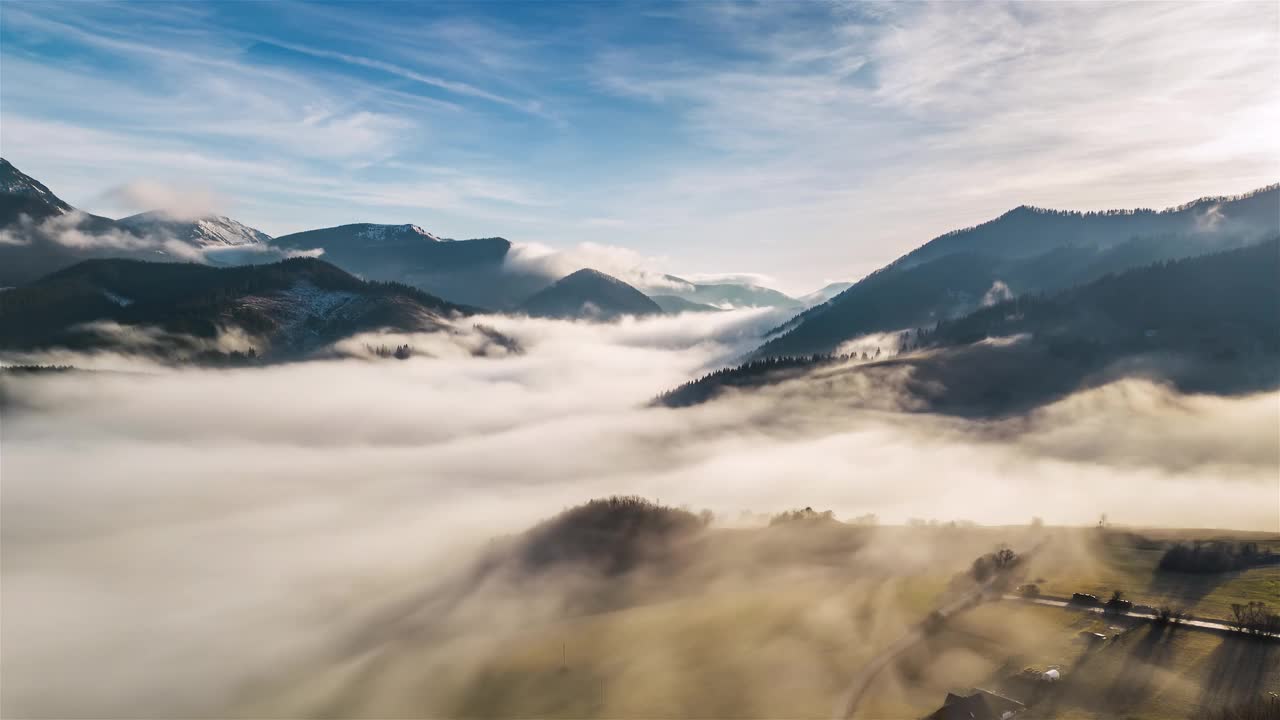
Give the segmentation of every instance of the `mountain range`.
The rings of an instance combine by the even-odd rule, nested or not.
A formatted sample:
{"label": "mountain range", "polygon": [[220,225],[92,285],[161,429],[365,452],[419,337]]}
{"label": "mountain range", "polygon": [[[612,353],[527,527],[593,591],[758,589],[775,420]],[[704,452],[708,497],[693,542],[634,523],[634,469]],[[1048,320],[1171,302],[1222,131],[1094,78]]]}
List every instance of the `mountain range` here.
{"label": "mountain range", "polygon": [[[661,396],[658,403],[677,408],[713,400],[730,390],[747,391],[775,385],[781,396],[797,396],[851,406],[892,398],[899,408],[963,415],[998,416],[1027,411],[1075,391],[1124,377],[1143,377],[1172,384],[1187,392],[1235,394],[1280,388],[1280,237],[1273,238],[1232,250],[1176,260],[1164,260],[1053,293],[1007,299],[931,327],[901,332],[897,340],[903,351],[883,353],[765,357],[711,373]],[[884,388],[882,393],[868,393],[868,388]]]}
{"label": "mountain range", "polygon": [[656,294],[666,297],[675,297],[694,304],[722,309],[767,308],[786,310],[799,310],[806,306],[804,302],[773,289],[746,282],[693,282],[670,274],[662,276],[664,285],[647,288],[651,295]]}
{"label": "mountain range", "polygon": [[[154,320],[165,331],[207,338],[213,326],[240,318],[266,335],[261,352],[283,356],[306,351],[317,338],[331,338],[384,317],[392,328],[414,328],[413,319],[481,309],[546,317],[608,321],[623,317],[757,307],[795,315],[772,330],[743,368],[803,367],[812,358],[840,357],[868,336],[893,333],[915,348],[965,336],[970,344],[1006,331],[1047,338],[1054,327],[1071,325],[1088,304],[1073,294],[1119,274],[1137,283],[1131,271],[1172,261],[1251,248],[1280,235],[1280,184],[1238,196],[1205,198],[1164,210],[1122,210],[1082,213],[1021,206],[981,225],[942,234],[855,283],[835,283],[797,298],[746,281],[698,282],[668,274],[642,290],[588,267],[557,278],[537,265],[513,259],[513,243],[501,237],[456,240],[440,237],[416,225],[349,224],[273,237],[224,216],[178,218],[154,211],[115,220],[79,211],[5,160],[0,160],[0,286],[19,286],[0,295],[0,345],[11,349],[69,342],[73,329],[102,321],[128,325]],[[143,301],[148,281],[167,287],[174,272],[206,289],[216,276],[231,284],[206,296],[165,296],[164,301],[202,309],[182,321]],[[335,315],[313,304],[307,287],[364,297]],[[1024,328],[992,320],[1012,300],[1027,311],[1018,317],[1054,318],[1055,324]],[[291,302],[305,307],[296,313],[315,333],[296,335],[283,307]],[[243,266],[299,256],[324,258],[263,265],[262,276]],[[270,295],[270,302],[237,289],[243,285]],[[1180,336],[1177,330],[1150,328],[1165,338]],[[16,307],[36,309],[29,319],[18,318]],[[1217,317],[1220,327],[1235,327],[1233,317]],[[159,260],[185,269],[151,268]],[[123,266],[107,260],[153,261]],[[263,276],[277,279],[260,287]],[[136,278],[122,287],[120,277]]]}
{"label": "mountain range", "polygon": [[216,361],[234,351],[274,360],[302,357],[338,340],[366,331],[429,332],[451,330],[454,321],[473,313],[476,309],[457,305],[408,286],[363,281],[320,259],[296,258],[271,264],[219,267],[190,263],[162,263],[120,259],[86,260],[30,284],[0,292],[0,349],[26,351],[54,348],[141,351],[165,358],[197,357]]}
{"label": "mountain range", "polygon": [[776,336],[759,349],[757,357],[784,357],[837,351],[842,343],[862,335],[929,326],[1010,296],[1055,291],[1130,268],[1165,260],[1240,247],[1280,233],[1280,185],[1273,185],[1242,196],[1206,198],[1162,211],[1133,210],[1093,213],[1065,212],[1022,206],[984,224],[940,236],[859,281],[823,304],[816,305],[777,329]]}
{"label": "mountain range", "polygon": [[[393,225],[357,223],[306,231],[275,237],[220,214],[181,219],[161,211],[150,211],[116,220],[81,212],[5,160],[0,160],[0,286],[24,285],[81,260],[114,257],[159,261],[198,261],[222,266],[269,262],[292,256],[319,256],[363,279],[403,283],[456,302],[497,311],[519,311],[523,304],[561,279],[542,267],[512,261],[512,242],[500,237],[457,240],[441,237],[412,224]],[[662,287],[649,292],[668,297],[663,312],[701,311],[732,307],[766,307],[797,311],[804,304],[779,292],[748,283],[694,283],[671,276]],[[579,306],[592,310],[582,317],[615,318],[626,303],[613,309],[605,291],[622,280],[595,284],[603,294]]]}
{"label": "mountain range", "polygon": [[369,279],[402,282],[457,301],[497,310],[510,309],[557,279],[510,266],[507,261],[513,243],[501,237],[460,240],[441,238],[413,224],[391,225],[357,223],[278,236],[273,243],[286,252],[322,252],[327,259],[353,273]]}
{"label": "mountain range", "polygon": [[[155,253],[140,253],[136,247],[130,247],[128,241],[133,235],[125,232],[111,219],[81,212],[58,197],[45,185],[21,172],[5,159],[0,158],[0,287],[18,285],[33,281],[49,273],[84,259],[115,256],[143,256],[160,257]],[[84,238],[99,237],[112,239],[111,247],[86,245]]]}

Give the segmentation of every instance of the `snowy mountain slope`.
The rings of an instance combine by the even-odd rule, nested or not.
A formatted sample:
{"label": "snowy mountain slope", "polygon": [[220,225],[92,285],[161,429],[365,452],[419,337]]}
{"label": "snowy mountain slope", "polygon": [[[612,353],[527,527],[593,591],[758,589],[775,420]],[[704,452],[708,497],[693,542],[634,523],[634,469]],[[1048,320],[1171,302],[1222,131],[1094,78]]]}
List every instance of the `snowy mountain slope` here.
{"label": "snowy mountain slope", "polygon": [[[4,158],[0,158],[0,194],[22,204],[29,215],[36,219],[73,210],[70,205],[53,194],[46,186],[20,171]],[[0,225],[17,218],[0,217]]]}
{"label": "snowy mountain slope", "polygon": [[231,247],[267,243],[272,239],[269,235],[225,216],[212,215],[190,220],[175,219],[160,211],[151,211],[123,218],[117,221],[121,225],[142,234],[164,234],[203,248]]}

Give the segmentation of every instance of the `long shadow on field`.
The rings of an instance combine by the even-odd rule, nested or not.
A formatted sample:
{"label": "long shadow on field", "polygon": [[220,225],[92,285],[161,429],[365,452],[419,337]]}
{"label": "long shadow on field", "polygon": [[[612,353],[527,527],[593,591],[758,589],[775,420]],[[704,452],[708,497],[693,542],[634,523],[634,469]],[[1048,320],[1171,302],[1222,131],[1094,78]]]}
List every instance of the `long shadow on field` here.
{"label": "long shadow on field", "polygon": [[1036,712],[1045,717],[1055,717],[1072,709],[1083,708],[1104,713],[1109,717],[1113,714],[1121,714],[1143,704],[1157,691],[1156,677],[1168,664],[1174,651],[1172,643],[1175,629],[1152,625],[1146,625],[1128,631],[1124,637],[1083,653],[1065,672],[1063,680],[1056,685],[1042,689],[1043,697],[1036,704]]}
{"label": "long shadow on field", "polygon": [[1139,629],[1131,632],[1143,633],[1132,645],[1118,672],[1102,694],[1108,707],[1118,711],[1133,708],[1147,699],[1153,691],[1152,682],[1154,674],[1168,659],[1171,647],[1172,630],[1164,626],[1150,625],[1143,629]]}
{"label": "long shadow on field", "polygon": [[1178,607],[1192,607],[1219,587],[1240,575],[1241,571],[1235,571],[1216,573],[1187,573],[1157,570],[1153,575],[1146,592],[1149,594],[1169,599],[1169,604]]}
{"label": "long shadow on field", "polygon": [[1229,635],[1206,660],[1200,706],[1204,711],[1251,699],[1268,687],[1266,681],[1280,670],[1280,645],[1273,641]]}

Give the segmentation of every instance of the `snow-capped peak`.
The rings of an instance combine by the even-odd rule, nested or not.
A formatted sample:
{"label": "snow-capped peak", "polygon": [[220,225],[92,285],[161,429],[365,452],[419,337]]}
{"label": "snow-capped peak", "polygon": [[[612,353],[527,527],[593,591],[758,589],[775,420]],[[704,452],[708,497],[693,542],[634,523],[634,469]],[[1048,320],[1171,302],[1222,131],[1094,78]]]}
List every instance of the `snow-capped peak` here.
{"label": "snow-capped peak", "polygon": [[358,237],[371,242],[380,242],[392,239],[401,239],[407,236],[419,236],[423,239],[435,242],[440,242],[445,240],[433,234],[414,224],[392,225],[382,224],[367,224],[357,233]]}
{"label": "snow-capped peak", "polygon": [[225,216],[211,215],[190,220],[176,219],[161,211],[151,211],[121,219],[119,224],[143,232],[164,232],[177,239],[192,243],[199,247],[230,247],[266,243],[272,239],[269,235]]}
{"label": "snow-capped peak", "polygon": [[73,208],[53,194],[46,186],[20,171],[4,158],[0,158],[0,193],[6,194],[31,196],[38,198],[52,207],[62,212],[68,212]]}
{"label": "snow-capped peak", "polygon": [[198,237],[195,241],[205,244],[238,245],[255,244],[269,242],[271,237],[256,229],[224,216],[211,216],[194,221]]}

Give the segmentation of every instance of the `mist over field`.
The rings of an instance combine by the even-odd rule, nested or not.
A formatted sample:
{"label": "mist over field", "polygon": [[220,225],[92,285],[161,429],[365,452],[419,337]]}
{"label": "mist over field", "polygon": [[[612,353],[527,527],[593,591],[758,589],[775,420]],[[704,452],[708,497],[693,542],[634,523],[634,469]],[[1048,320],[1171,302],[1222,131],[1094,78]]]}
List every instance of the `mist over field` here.
{"label": "mist over field", "polygon": [[[847,519],[873,512],[883,525],[915,518],[1024,525],[1035,515],[1052,525],[1090,525],[1106,512],[1113,522],[1138,526],[1213,527],[1274,531],[1280,393],[1236,397],[1187,396],[1145,381],[1126,380],[1074,395],[1025,416],[986,422],[902,412],[912,401],[891,383],[816,392],[801,381],[680,410],[649,406],[654,395],[748,350],[775,318],[757,310],[595,324],[496,317],[476,319],[519,342],[520,351],[475,357],[464,334],[357,336],[339,346],[336,359],[241,369],[210,370],[154,363],[140,355],[52,356],[44,359],[100,370],[4,377],[3,472],[4,713],[8,716],[225,714],[285,669],[320,664],[388,606],[448,584],[497,537],[516,533],[587,499],[622,493],[715,513],[717,525],[751,524],[756,514],[812,505]],[[555,617],[570,584],[557,579],[513,593],[489,588],[475,607],[456,602],[451,642],[482,643],[486,624]],[[363,347],[408,342],[417,352],[406,361],[363,359]],[[944,543],[912,549],[917,558],[947,554]],[[74,694],[49,693],[50,677],[77,686]],[[712,554],[703,558],[712,576],[727,568]],[[888,565],[910,566],[899,547]],[[972,555],[947,560],[961,570]]]}

